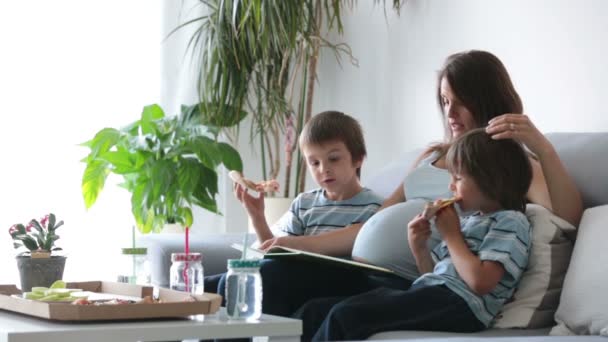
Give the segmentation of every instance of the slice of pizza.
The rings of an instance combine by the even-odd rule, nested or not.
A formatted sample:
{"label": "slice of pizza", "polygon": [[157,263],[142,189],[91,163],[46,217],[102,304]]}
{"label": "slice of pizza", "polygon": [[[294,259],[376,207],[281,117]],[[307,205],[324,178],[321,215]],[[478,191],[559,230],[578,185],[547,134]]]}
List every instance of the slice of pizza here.
{"label": "slice of pizza", "polygon": [[279,185],[278,181],[274,179],[270,180],[262,181],[257,183],[250,180],[244,177],[242,173],[238,171],[233,170],[229,172],[230,178],[236,183],[244,187],[244,188],[259,192],[275,192],[279,190]]}
{"label": "slice of pizza", "polygon": [[453,204],[454,203],[459,199],[455,197],[452,198],[446,199],[442,199],[441,202],[440,202],[436,204],[432,202],[427,203],[427,204],[423,212],[424,217],[428,220],[432,218],[442,209]]}

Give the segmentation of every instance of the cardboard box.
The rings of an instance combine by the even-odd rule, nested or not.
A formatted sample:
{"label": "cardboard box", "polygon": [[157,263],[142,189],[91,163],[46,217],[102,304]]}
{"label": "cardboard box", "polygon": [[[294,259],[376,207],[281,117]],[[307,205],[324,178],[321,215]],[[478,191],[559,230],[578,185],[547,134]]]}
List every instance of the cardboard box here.
{"label": "cardboard box", "polygon": [[[107,305],[74,305],[70,303],[34,301],[14,296],[15,294],[20,295],[21,291],[14,285],[0,285],[0,309],[7,310],[24,314],[52,320],[67,321],[85,321],[118,320],[179,317],[201,314],[209,314],[217,312],[221,304],[221,295],[206,293],[202,295],[193,295],[183,292],[160,288],[159,294],[160,303],[144,303]],[[67,288],[76,288],[93,292],[142,298],[146,296],[152,296],[153,287],[102,281],[92,281],[90,282],[75,282],[67,283]]]}

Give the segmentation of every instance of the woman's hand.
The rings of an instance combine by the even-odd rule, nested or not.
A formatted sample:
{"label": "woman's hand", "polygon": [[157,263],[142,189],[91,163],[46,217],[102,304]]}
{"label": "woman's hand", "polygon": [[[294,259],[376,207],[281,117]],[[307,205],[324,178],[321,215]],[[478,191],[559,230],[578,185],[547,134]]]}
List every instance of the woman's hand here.
{"label": "woman's hand", "polygon": [[426,250],[427,246],[427,241],[431,235],[431,230],[429,221],[424,217],[423,213],[420,213],[413,219],[409,222],[408,227],[408,242],[411,249],[413,253]]}
{"label": "woman's hand", "polygon": [[247,211],[252,220],[264,217],[264,193],[259,193],[258,197],[255,197],[250,194],[247,189],[238,183],[234,183],[234,193],[236,198],[241,202],[243,206]]}
{"label": "woman's hand", "polygon": [[540,155],[548,150],[552,151],[553,149],[550,143],[546,138],[536,127],[532,122],[527,115],[521,114],[512,114],[510,113],[501,115],[490,120],[486,128],[486,132],[491,135],[493,139],[500,139],[511,138],[525,144],[535,155]]}
{"label": "woman's hand", "polygon": [[537,156],[540,163],[540,168],[535,166],[536,161],[532,161],[533,171],[533,177],[532,184],[527,196],[530,201],[543,205],[565,220],[576,226],[579,222],[583,211],[583,206],[580,194],[573,180],[569,175],[552,145],[549,141],[534,125],[526,115],[520,114],[505,114],[491,119],[485,131],[495,139],[512,138],[524,144]]}

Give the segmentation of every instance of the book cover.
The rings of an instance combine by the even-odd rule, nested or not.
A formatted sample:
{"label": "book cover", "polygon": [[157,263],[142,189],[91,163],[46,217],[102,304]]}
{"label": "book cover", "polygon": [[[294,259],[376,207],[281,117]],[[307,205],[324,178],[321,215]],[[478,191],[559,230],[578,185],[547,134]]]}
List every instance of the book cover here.
{"label": "book cover", "polygon": [[[247,258],[263,259],[282,258],[294,258],[307,261],[334,264],[335,266],[362,269],[368,271],[391,274],[395,274],[392,270],[382,267],[356,261],[349,259],[330,256],[286,247],[276,246],[265,252],[259,249],[248,247],[246,253]],[[235,243],[230,246],[238,250],[243,251],[243,245],[241,244]]]}

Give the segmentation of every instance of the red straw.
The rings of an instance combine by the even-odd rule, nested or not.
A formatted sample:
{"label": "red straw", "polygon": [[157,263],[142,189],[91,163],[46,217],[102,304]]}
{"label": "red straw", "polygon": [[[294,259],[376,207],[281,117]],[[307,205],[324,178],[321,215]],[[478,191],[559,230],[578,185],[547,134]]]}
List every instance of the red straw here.
{"label": "red straw", "polygon": [[188,266],[189,246],[189,227],[185,226],[185,250],[186,258],[185,267],[183,271],[183,274],[185,283],[186,291],[190,292],[189,280],[188,277],[187,272],[189,267]]}
{"label": "red straw", "polygon": [[188,254],[189,254],[189,227],[185,227],[185,253]]}

